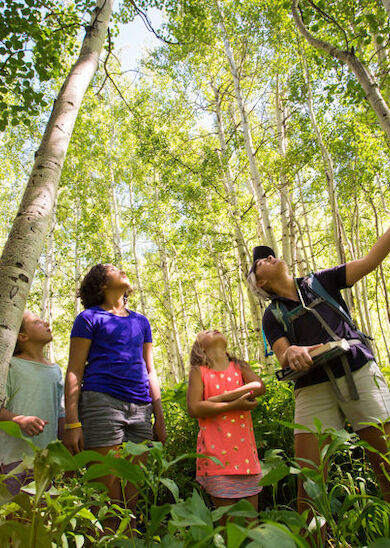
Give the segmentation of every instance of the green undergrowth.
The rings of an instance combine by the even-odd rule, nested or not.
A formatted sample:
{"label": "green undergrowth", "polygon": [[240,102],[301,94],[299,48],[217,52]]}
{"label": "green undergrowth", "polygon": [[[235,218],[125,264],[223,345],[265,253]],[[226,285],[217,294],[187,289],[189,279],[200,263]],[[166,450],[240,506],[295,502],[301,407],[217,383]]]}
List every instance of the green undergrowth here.
{"label": "green undergrowth", "polygon": [[[263,490],[259,497],[261,509],[258,513],[245,501],[216,510],[195,482],[195,468],[197,424],[185,411],[186,385],[182,384],[164,392],[163,399],[169,436],[165,448],[156,441],[150,446],[125,443],[120,457],[110,454],[104,456],[88,450],[73,457],[60,442],[53,442],[44,450],[38,449],[28,440],[35,456],[27,458],[22,465],[34,468],[34,482],[13,498],[1,481],[0,488],[0,545],[26,548],[56,546],[67,547],[96,546],[143,547],[162,546],[168,548],[195,547],[239,548],[244,546],[281,548],[319,546],[316,533],[323,524],[327,524],[328,546],[342,546],[380,548],[390,546],[390,506],[379,496],[376,485],[363,456],[366,445],[346,430],[321,433],[321,425],[317,424],[317,435],[321,449],[321,465],[316,469],[309,463],[301,469],[295,461],[293,454],[293,396],[290,388],[270,380],[267,384],[268,390],[253,413],[253,421],[263,469]],[[130,482],[137,487],[140,494],[137,514],[138,533],[130,529],[131,511],[117,504],[110,504],[103,486],[97,479],[106,474],[113,474],[120,478],[123,486]],[[309,495],[313,518],[309,524],[307,512],[301,515],[296,512],[296,483],[299,476],[304,482],[306,491]],[[120,526],[114,533],[104,530],[105,519],[113,515],[120,518]],[[1,422],[0,427],[12,436],[23,437],[18,426],[13,423]],[[137,465],[132,462],[133,457],[147,452],[148,463]],[[329,480],[324,482],[324,469],[329,466]],[[225,525],[220,521],[224,514],[230,516]],[[389,454],[382,458],[389,463]]]}

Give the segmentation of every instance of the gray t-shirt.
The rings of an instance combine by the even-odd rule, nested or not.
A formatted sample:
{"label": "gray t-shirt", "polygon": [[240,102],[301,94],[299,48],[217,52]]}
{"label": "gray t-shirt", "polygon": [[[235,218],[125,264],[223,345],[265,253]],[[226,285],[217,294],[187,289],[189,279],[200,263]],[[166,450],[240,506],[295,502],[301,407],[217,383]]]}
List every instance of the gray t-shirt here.
{"label": "gray t-shirt", "polygon": [[[41,434],[31,437],[34,444],[42,448],[46,447],[48,443],[57,439],[58,429],[58,419],[65,416],[63,401],[63,382],[61,369],[57,364],[49,365],[14,357],[11,360],[7,380],[7,387],[5,408],[11,412],[29,416],[36,416],[48,422]],[[25,454],[32,454],[27,443],[20,439],[14,438],[0,430],[0,463],[7,464],[21,460]]]}

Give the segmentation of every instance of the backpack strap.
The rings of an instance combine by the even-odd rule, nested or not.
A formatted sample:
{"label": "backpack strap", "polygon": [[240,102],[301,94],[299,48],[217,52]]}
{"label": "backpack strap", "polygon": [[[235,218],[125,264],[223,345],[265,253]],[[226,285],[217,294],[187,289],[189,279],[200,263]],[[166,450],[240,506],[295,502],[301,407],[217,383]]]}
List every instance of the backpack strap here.
{"label": "backpack strap", "polygon": [[350,327],[356,330],[356,326],[353,321],[348,311],[329,294],[314,274],[310,274],[310,275],[306,277],[307,284],[314,294],[321,298],[336,312],[348,323]]}
{"label": "backpack strap", "polygon": [[[306,305],[296,279],[295,280],[295,285],[299,298],[304,309],[310,311],[316,318],[322,326],[332,338],[334,340],[342,340],[333,330],[317,311],[312,307]],[[345,355],[342,355],[340,359],[342,364],[348,389],[352,400],[359,400],[359,396],[354,379],[353,378],[350,365]],[[345,402],[345,398],[342,395],[337,385],[333,372],[329,366],[325,363],[323,367],[339,400]]]}
{"label": "backpack strap", "polygon": [[302,309],[301,304],[293,310],[289,312],[285,304],[277,299],[274,299],[269,306],[269,308],[272,313],[277,321],[282,327],[286,335],[289,339],[292,344],[294,340],[293,331],[291,313],[296,313],[298,309]]}
{"label": "backpack strap", "polygon": [[[292,344],[295,340],[293,325],[293,321],[306,311],[311,312],[332,338],[334,340],[340,339],[327,323],[315,309],[315,306],[322,302],[328,304],[349,326],[355,330],[357,329],[349,313],[332,297],[329,294],[315,276],[311,274],[306,279],[309,287],[317,298],[307,306],[304,301],[296,279],[295,283],[297,291],[301,304],[288,312],[286,305],[277,299],[274,299],[270,305],[270,309],[274,316],[281,326]],[[358,401],[359,397],[347,358],[342,355],[341,362],[344,370],[345,376],[351,399]],[[332,369],[325,363],[323,367],[339,400],[345,401],[338,387]],[[354,339],[353,344],[357,343]]]}
{"label": "backpack strap", "polygon": [[264,328],[262,328],[262,332],[264,347],[264,354],[266,358],[272,356],[274,353],[271,348],[272,347],[268,347],[268,343],[267,339],[265,335]]}
{"label": "backpack strap", "polygon": [[349,312],[328,293],[323,286],[319,281],[314,275],[315,274],[310,274],[306,279],[309,286],[313,293],[323,299],[323,301],[344,319],[349,326],[357,332],[359,337],[361,341],[372,353],[374,356],[374,350],[370,341],[374,339],[358,329],[351,316]]}

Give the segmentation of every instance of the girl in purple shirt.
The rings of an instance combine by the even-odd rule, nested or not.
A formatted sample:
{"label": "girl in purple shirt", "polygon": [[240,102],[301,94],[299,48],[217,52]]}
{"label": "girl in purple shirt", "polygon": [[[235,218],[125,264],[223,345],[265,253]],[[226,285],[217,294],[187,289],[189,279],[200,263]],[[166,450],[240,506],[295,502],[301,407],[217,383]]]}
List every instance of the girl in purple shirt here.
{"label": "girl in purple shirt", "polygon": [[[91,269],[80,284],[80,296],[85,309],[76,317],[71,334],[70,354],[65,383],[66,415],[64,442],[73,455],[84,449],[90,449],[104,454],[117,449],[123,442],[130,441],[137,443],[155,438],[165,443],[166,435],[159,385],[152,358],[152,338],[150,325],[146,317],[126,308],[126,297],[132,290],[125,272],[110,264],[98,264]],[[100,480],[107,485],[110,499],[124,502],[119,478],[109,476]],[[133,485],[127,485],[125,494],[128,506],[134,511],[137,497]],[[151,412],[155,418],[153,429],[151,423]],[[108,525],[113,528],[118,524],[113,522]]]}

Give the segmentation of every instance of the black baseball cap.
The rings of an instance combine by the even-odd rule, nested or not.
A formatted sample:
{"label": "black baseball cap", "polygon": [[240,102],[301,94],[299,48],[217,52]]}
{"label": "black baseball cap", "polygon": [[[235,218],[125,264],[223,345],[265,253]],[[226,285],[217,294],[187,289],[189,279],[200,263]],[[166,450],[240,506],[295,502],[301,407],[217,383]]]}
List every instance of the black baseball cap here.
{"label": "black baseball cap", "polygon": [[259,259],[267,258],[270,255],[274,257],[275,257],[275,253],[274,253],[273,249],[267,246],[257,246],[253,248],[253,263],[249,272],[249,274],[253,272],[254,272],[256,263]]}

